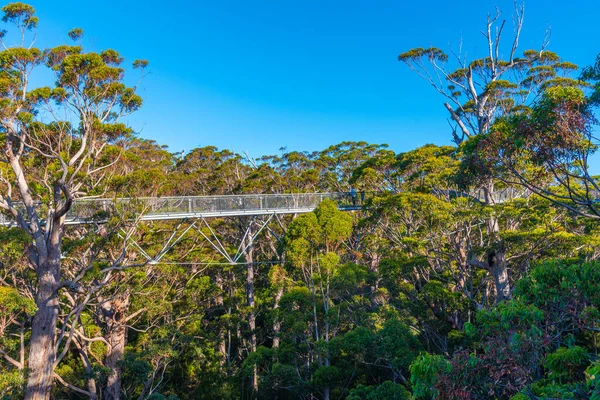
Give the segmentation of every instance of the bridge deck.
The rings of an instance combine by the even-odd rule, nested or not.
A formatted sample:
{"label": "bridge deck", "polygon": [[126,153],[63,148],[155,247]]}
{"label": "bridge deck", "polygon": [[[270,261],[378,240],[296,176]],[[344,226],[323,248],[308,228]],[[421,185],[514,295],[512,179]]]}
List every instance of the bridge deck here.
{"label": "bridge deck", "polygon": [[[354,198],[348,193],[311,193],[289,194],[256,194],[238,195],[162,197],[122,198],[113,199],[99,198],[77,199],[66,217],[66,224],[72,225],[105,222],[111,216],[117,214],[132,218],[141,215],[141,220],[149,221],[154,220],[166,220],[190,218],[214,218],[230,216],[245,216],[279,214],[292,214],[312,212],[322,200],[329,199],[335,201],[339,208],[347,211],[360,209],[365,200],[374,194],[357,192]],[[526,197],[528,193],[510,188],[494,193],[494,201],[499,203],[518,197]],[[469,194],[452,191],[437,190],[436,194],[446,197],[468,196],[476,200],[483,201],[483,195],[481,191]],[[0,214],[0,226],[16,226],[15,220],[4,214]],[[39,214],[43,215],[48,211],[40,204]]]}
{"label": "bridge deck", "polygon": [[[250,216],[259,215],[307,213],[313,211],[323,200],[328,199],[335,201],[341,210],[359,210],[364,199],[358,192],[354,200],[348,193],[303,193],[301,194],[261,194],[239,195],[205,196],[189,196],[142,198],[125,198],[109,199],[103,198],[75,200],[71,209],[66,217],[66,224],[70,225],[103,222],[116,213],[123,215],[141,215],[141,220],[149,221],[154,220],[166,220],[192,218],[214,218],[230,216]],[[16,225],[10,217],[0,214],[0,225],[9,226]],[[46,210],[40,209],[41,214]]]}

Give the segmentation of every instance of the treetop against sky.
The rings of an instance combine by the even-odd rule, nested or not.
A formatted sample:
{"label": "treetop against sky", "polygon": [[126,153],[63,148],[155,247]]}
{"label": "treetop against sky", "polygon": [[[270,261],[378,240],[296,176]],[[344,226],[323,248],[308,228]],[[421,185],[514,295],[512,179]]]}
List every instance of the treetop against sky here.
{"label": "treetop against sky", "polygon": [[[297,150],[317,150],[345,140],[363,140],[388,144],[397,151],[405,151],[426,143],[449,144],[450,140],[447,112],[434,90],[397,60],[397,55],[411,48],[435,46],[448,51],[463,42],[463,50],[469,58],[484,57],[487,45],[481,33],[488,13],[493,13],[495,4],[502,10],[507,30],[512,30],[513,1],[484,2],[471,0],[451,4],[440,0],[428,2],[381,1],[375,5],[363,1],[299,2],[183,1],[175,8],[165,10],[164,3],[108,0],[103,2],[66,0],[59,2],[42,0],[32,3],[39,17],[38,47],[49,47],[61,42],[74,26],[85,30],[83,42],[91,50],[118,49],[127,60],[149,59],[150,74],[143,84],[144,107],[127,121],[143,136],[167,144],[172,151],[189,150],[198,146],[213,145],[257,156],[276,153],[281,147]],[[598,49],[587,45],[595,34],[595,17],[600,11],[600,3],[594,0],[581,0],[576,8],[540,0],[528,0],[525,5],[525,20],[519,50],[540,48],[547,28],[552,28],[548,50],[554,51],[566,60],[582,66],[592,64]]]}

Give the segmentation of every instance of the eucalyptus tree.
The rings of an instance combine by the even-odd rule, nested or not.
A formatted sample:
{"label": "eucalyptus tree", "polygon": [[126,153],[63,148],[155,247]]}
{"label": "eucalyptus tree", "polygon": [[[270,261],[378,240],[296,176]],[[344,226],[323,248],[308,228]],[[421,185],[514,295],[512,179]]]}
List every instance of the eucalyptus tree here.
{"label": "eucalyptus tree", "polygon": [[345,141],[339,144],[331,146],[319,152],[318,157],[318,161],[322,177],[320,190],[330,192],[350,192],[351,181],[354,170],[364,162],[375,156],[386,149],[387,145],[382,145],[370,144],[364,141],[356,142]]}
{"label": "eucalyptus tree", "polygon": [[[489,15],[483,32],[486,54],[483,58],[469,59],[464,51],[462,42],[457,49],[450,48],[450,55],[437,47],[415,48],[401,54],[398,58],[424,79],[445,99],[444,106],[448,111],[453,141],[459,145],[468,140],[475,143],[480,136],[488,133],[497,118],[527,110],[549,86],[578,86],[579,82],[569,76],[578,66],[563,60],[556,54],[546,49],[548,42],[548,32],[539,50],[526,50],[519,56],[518,49],[524,18],[524,5],[515,3],[512,34],[505,44],[507,28],[500,11]],[[502,291],[498,293],[498,300],[510,297],[510,280],[502,240],[498,237],[495,243],[490,247],[488,261],[490,270],[495,272],[494,279],[501,282]],[[468,181],[483,190],[485,204],[495,204],[494,187],[498,174],[471,177]],[[497,217],[491,214],[486,223],[488,232],[498,234]]]}
{"label": "eucalyptus tree", "polygon": [[451,122],[453,139],[458,145],[467,139],[486,132],[497,118],[527,107],[549,86],[577,85],[577,80],[569,77],[569,73],[577,69],[576,65],[563,61],[554,53],[546,50],[549,41],[547,32],[539,50],[525,50],[522,55],[517,54],[524,18],[524,5],[515,3],[513,32],[506,44],[506,20],[502,19],[502,12],[497,9],[495,13],[488,15],[486,24],[482,33],[485,40],[486,55],[482,58],[469,60],[463,50],[464,44],[460,43],[458,49],[451,48],[449,55],[437,47],[415,48],[399,55],[398,59],[403,62],[424,79],[445,99],[444,107],[448,110]]}
{"label": "eucalyptus tree", "polygon": [[403,181],[399,176],[397,170],[397,156],[395,152],[391,150],[383,149],[376,154],[366,160],[353,170],[349,183],[358,190],[370,192],[398,192]]}
{"label": "eucalyptus tree", "polygon": [[[335,368],[331,364],[328,346],[331,339],[337,335],[339,320],[334,309],[342,306],[333,304],[336,293],[334,289],[335,278],[343,267],[340,256],[343,243],[350,237],[352,230],[352,217],[338,210],[334,202],[330,200],[325,200],[311,213],[300,216],[291,223],[286,234],[286,244],[287,260],[305,286],[294,291],[297,296],[307,296],[303,301],[308,301],[307,308],[301,307],[298,314],[305,313],[310,319],[304,322],[309,328],[309,336],[314,344],[314,354],[310,358],[309,364],[318,363],[318,368],[314,371],[313,378],[320,375],[325,377],[321,386],[323,398],[329,400],[331,387],[327,377],[335,373]],[[289,294],[286,301],[292,301],[293,295]]]}
{"label": "eucalyptus tree", "polygon": [[411,366],[414,399],[488,398],[511,399],[546,398],[594,398],[598,393],[598,382],[595,375],[598,370],[598,362],[593,354],[597,353],[598,302],[597,285],[599,277],[597,263],[585,263],[578,261],[551,260],[537,264],[531,271],[529,275],[517,282],[514,299],[478,312],[472,323],[466,325],[464,331],[466,340],[461,350],[454,353],[449,360],[439,355],[422,354]]}
{"label": "eucalyptus tree", "polygon": [[249,174],[250,168],[240,155],[227,150],[220,150],[213,146],[196,148],[183,156],[176,164],[172,178],[176,183],[173,188],[180,195],[212,195],[240,193],[244,185],[244,181]]}
{"label": "eucalyptus tree", "polygon": [[[65,234],[65,217],[76,198],[92,193],[102,180],[102,171],[115,162],[116,155],[104,151],[132,132],[120,119],[138,109],[143,101],[136,93],[136,87],[127,86],[124,81],[123,59],[117,51],[85,52],[80,44],[58,46],[44,51],[35,47],[35,29],[39,23],[34,8],[22,3],[13,3],[3,7],[3,21],[12,24],[16,29],[16,36],[2,35],[3,50],[0,54],[0,76],[1,82],[0,121],[3,152],[1,171],[2,190],[0,200],[0,207],[15,220],[20,228],[30,236],[29,259],[36,272],[35,298],[37,310],[33,319],[28,364],[29,374],[26,395],[27,399],[49,399],[57,356],[56,339],[56,327],[59,310],[59,290],[73,288],[72,283],[61,278],[62,239]],[[31,87],[32,77],[39,70],[46,70],[54,75],[54,86]],[[73,29],[68,35],[79,43],[84,32],[80,29]],[[147,65],[147,61],[137,60],[133,66],[142,69]]]}
{"label": "eucalyptus tree", "polygon": [[179,193],[183,190],[179,181],[174,178],[174,154],[170,153],[166,148],[153,141],[137,137],[131,137],[119,143],[118,158],[112,167],[106,169],[101,192],[103,197],[150,197],[160,195],[167,195]]}
{"label": "eucalyptus tree", "polygon": [[27,332],[28,322],[35,313],[36,309],[32,288],[33,278],[33,273],[27,266],[27,256],[25,250],[29,238],[22,232],[8,228],[0,228],[0,366],[0,396],[7,398],[18,397],[26,377],[26,368]]}
{"label": "eucalyptus tree", "polygon": [[272,186],[275,193],[290,193],[317,192],[319,185],[319,167],[316,161],[319,152],[311,152],[293,151],[279,155],[261,157],[260,162],[271,167],[264,172],[270,172],[272,182]]}
{"label": "eucalyptus tree", "polygon": [[595,132],[597,122],[593,111],[594,97],[587,97],[582,89],[575,87],[552,87],[547,90],[529,112],[516,114],[498,119],[492,126],[487,134],[465,147],[470,157],[469,166],[475,173],[491,175],[493,170],[503,172],[505,181],[524,186],[529,191],[535,193],[572,212],[587,217],[600,219],[600,211],[598,204],[600,189],[598,178],[590,169],[590,158],[596,153],[599,142]]}

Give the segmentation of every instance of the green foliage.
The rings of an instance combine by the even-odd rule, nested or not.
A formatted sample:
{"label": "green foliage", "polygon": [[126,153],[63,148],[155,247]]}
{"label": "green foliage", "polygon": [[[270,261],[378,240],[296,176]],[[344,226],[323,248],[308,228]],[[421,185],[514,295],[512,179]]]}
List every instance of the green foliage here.
{"label": "green foliage", "polygon": [[75,28],[68,32],[68,36],[74,41],[82,40],[80,39],[83,37],[84,33],[83,29],[79,28]]}
{"label": "green foliage", "polygon": [[336,249],[341,243],[341,241],[349,237],[352,232],[352,219],[351,215],[341,212],[334,201],[326,199],[316,208],[314,212],[320,226],[326,248]]}
{"label": "green foliage", "polygon": [[20,397],[23,384],[24,384],[25,380],[24,374],[20,371],[7,371],[0,374],[0,394],[1,398],[6,400]]}
{"label": "green foliage", "polygon": [[429,399],[436,398],[438,394],[435,388],[438,382],[440,375],[449,373],[451,369],[450,363],[441,355],[434,355],[426,353],[422,353],[414,360],[410,367],[410,381],[412,385],[413,394],[415,399]]}
{"label": "green foliage", "polygon": [[562,347],[547,355],[544,366],[548,371],[548,377],[562,383],[568,381],[579,380],[583,379],[584,372],[589,362],[589,356],[586,350],[579,346],[574,346],[570,347]]}
{"label": "green foliage", "polygon": [[538,265],[531,271],[529,275],[519,282],[516,288],[516,295],[542,307],[567,307],[572,301],[580,301],[590,306],[600,307],[600,294],[596,289],[600,282],[600,270],[597,263],[589,263],[574,261],[551,260]]}
{"label": "green foliage", "polygon": [[[67,35],[80,46],[61,45],[45,50],[22,46],[0,51],[0,117],[26,129],[31,138],[66,158],[83,149],[82,132],[89,128],[89,140],[99,144],[87,159],[66,167],[77,182],[76,194],[112,197],[245,194],[274,193],[347,192],[354,187],[363,210],[341,212],[335,202],[326,199],[310,214],[282,216],[254,237],[250,265],[225,265],[222,251],[239,252],[240,228],[259,221],[217,217],[209,227],[188,230],[159,263],[148,264],[135,250],[156,254],[178,229],[173,221],[155,221],[127,230],[144,203],[95,213],[96,224],[67,228],[62,239],[61,274],[81,284],[81,294],[68,285],[60,289],[59,321],[77,329],[55,372],[81,389],[94,385],[102,393],[109,375],[122,371],[122,397],[159,399],[314,398],[358,399],[555,398],[600,398],[599,367],[594,355],[600,327],[600,307],[597,224],[552,207],[552,203],[534,196],[485,206],[472,194],[485,184],[510,189],[503,181],[517,170],[541,185],[553,179],[544,169],[550,162],[578,166],[572,152],[585,148],[587,124],[576,123],[589,109],[588,87],[568,76],[577,68],[551,52],[527,51],[510,62],[489,56],[468,61],[445,75],[448,79],[440,89],[452,105],[451,119],[465,122],[471,135],[459,148],[429,144],[397,155],[385,145],[346,141],[315,152],[286,151],[256,160],[210,146],[175,155],[153,141],[141,139],[118,118],[142,107],[142,98],[126,83],[124,58],[113,48],[91,53],[82,46],[83,30],[75,27]],[[29,326],[36,307],[32,300],[37,276],[30,266],[31,237],[18,230],[1,228],[0,233],[0,319],[2,323],[0,392],[5,398],[20,397],[25,374],[16,367],[21,344],[30,345]],[[45,214],[52,205],[52,184],[60,175],[61,163],[30,148],[23,157],[31,192]],[[432,47],[411,49],[398,57],[413,67],[429,63],[444,70],[450,59],[442,50]],[[502,244],[513,297],[497,303],[492,252]],[[38,24],[33,7],[15,2],[2,8],[5,22],[16,23],[23,35]],[[40,119],[48,107],[65,108],[81,100],[96,111],[64,121]],[[21,70],[49,69],[57,81],[26,90],[25,100],[13,96],[24,88]],[[125,352],[115,365],[109,365],[112,335],[124,328]],[[110,178],[98,181],[85,173],[88,166]],[[57,385],[56,398],[75,397],[71,390]],[[575,128],[572,135],[558,128],[565,116]],[[135,60],[132,67],[144,76],[148,60]],[[207,245],[207,236],[227,244],[219,251]],[[597,86],[596,67],[583,72]],[[473,78],[478,94],[463,90]],[[3,163],[1,177],[14,176]],[[537,96],[535,103],[520,99]],[[251,387],[256,374],[258,391]]]}
{"label": "green foliage", "polygon": [[586,383],[590,391],[591,396],[590,397],[591,400],[596,400],[600,399],[600,363],[594,362],[587,368],[585,372],[586,378]]}
{"label": "green foliage", "polygon": [[587,67],[583,69],[581,76],[582,79],[589,81],[593,83],[594,90],[590,97],[590,102],[596,105],[600,104],[600,53],[596,59],[594,64]]}
{"label": "green foliage", "polygon": [[415,60],[424,57],[432,61],[447,61],[448,57],[443,51],[437,48],[432,47],[428,48],[415,48],[408,51],[409,52],[401,53],[398,57],[398,61]]}
{"label": "green foliage", "polygon": [[2,286],[0,286],[0,317],[5,318],[9,318],[16,314],[24,314],[29,316],[33,316],[37,309],[37,307],[32,299],[23,297],[13,288]]}
{"label": "green foliage", "polygon": [[143,69],[147,67],[149,63],[147,60],[135,60],[133,64],[133,68],[138,69]]}
{"label": "green foliage", "polygon": [[390,381],[386,381],[381,384],[374,386],[367,386],[359,385],[355,388],[351,390],[347,400],[383,400],[387,399],[400,400],[407,400],[411,398],[410,394],[404,386]]}
{"label": "green foliage", "polygon": [[32,6],[19,2],[15,2],[2,7],[1,10],[4,14],[2,18],[2,22],[8,22],[13,23],[18,26],[30,30],[36,27],[39,21],[39,20],[35,15],[35,10]]}

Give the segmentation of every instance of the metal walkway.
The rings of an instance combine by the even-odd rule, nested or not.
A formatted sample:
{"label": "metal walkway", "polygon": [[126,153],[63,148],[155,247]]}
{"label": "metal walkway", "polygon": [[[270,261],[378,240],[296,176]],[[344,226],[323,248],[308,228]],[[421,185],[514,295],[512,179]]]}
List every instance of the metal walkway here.
{"label": "metal walkway", "polygon": [[[311,193],[289,194],[259,194],[237,195],[162,197],[123,198],[111,199],[103,198],[81,199],[75,200],[71,209],[66,216],[66,224],[71,225],[106,222],[113,215],[129,216],[134,219],[139,215],[142,221],[216,218],[231,216],[252,216],[307,213],[313,211],[324,199],[330,199],[337,203],[339,209],[346,211],[359,210],[364,202],[374,194],[357,192],[354,198],[348,193]],[[498,203],[519,197],[527,197],[528,193],[512,188],[494,193],[494,201]],[[483,202],[483,192],[465,193],[438,190],[435,194],[445,197],[468,197]],[[0,214],[0,226],[15,226],[15,222],[8,215]],[[39,211],[43,216],[46,212],[41,205]]]}
{"label": "metal walkway", "polygon": [[[357,192],[354,196],[349,193],[258,194],[242,195],[163,197],[150,198],[84,199],[75,200],[71,209],[66,216],[66,224],[72,225],[93,224],[101,224],[116,216],[124,220],[132,221],[137,220],[148,221],[171,220],[178,221],[166,240],[161,243],[159,250],[146,248],[132,233],[120,228],[119,236],[127,242],[127,248],[131,249],[141,257],[142,261],[152,264],[165,262],[164,256],[190,232],[196,232],[204,238],[222,259],[208,264],[245,264],[245,253],[265,228],[277,238],[277,234],[268,225],[276,221],[282,226],[278,215],[307,213],[313,211],[325,198],[335,202],[340,210],[348,211],[359,210],[376,193],[367,193]],[[239,241],[228,247],[223,241],[226,236],[219,233],[216,227],[212,227],[208,220],[214,218],[248,216],[237,239],[228,238]],[[462,197],[466,197],[474,201],[483,201],[483,193],[465,193],[454,191],[435,190],[434,195],[447,199]],[[518,197],[525,197],[529,195],[521,191],[505,190],[494,195],[494,201],[499,203]],[[16,226],[16,222],[6,215],[0,214],[0,226]],[[41,203],[37,212],[43,216],[47,211]],[[166,262],[187,264],[180,260]],[[196,261],[192,264],[204,264]]]}
{"label": "metal walkway", "polygon": [[[144,221],[161,220],[170,220],[192,218],[214,218],[230,216],[254,216],[280,214],[295,214],[312,212],[324,199],[330,199],[336,202],[339,208],[346,211],[359,210],[365,198],[359,193],[355,196],[354,201],[348,193],[304,193],[300,194],[262,194],[207,196],[196,196],[125,198],[109,199],[103,198],[81,199],[75,200],[71,209],[66,216],[66,224],[71,225],[106,222],[110,216],[117,214],[124,215],[141,215],[140,219]],[[0,225],[9,226],[16,224],[9,216],[0,213]],[[45,210],[40,209],[42,216]]]}

